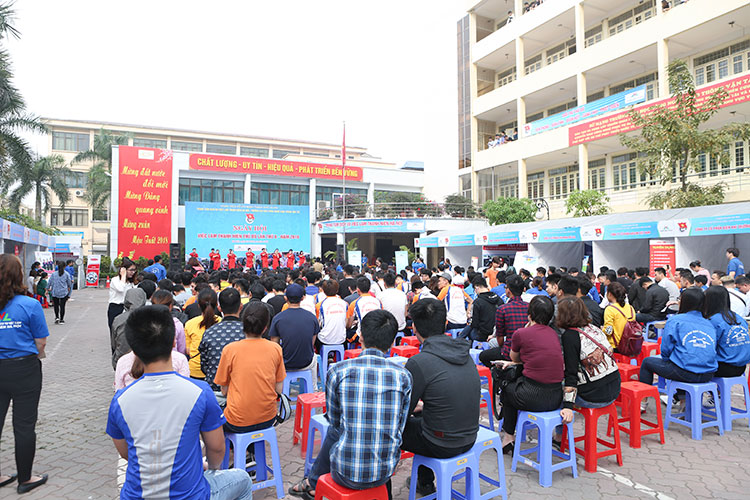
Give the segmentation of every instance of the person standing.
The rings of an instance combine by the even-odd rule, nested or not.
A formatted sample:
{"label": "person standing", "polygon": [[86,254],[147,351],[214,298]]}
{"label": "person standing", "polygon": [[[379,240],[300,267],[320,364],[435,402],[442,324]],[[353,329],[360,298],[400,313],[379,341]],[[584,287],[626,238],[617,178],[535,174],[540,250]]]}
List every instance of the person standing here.
{"label": "person standing", "polygon": [[745,274],[744,266],[742,262],[739,258],[740,252],[736,247],[731,247],[726,250],[726,256],[729,262],[727,268],[727,275],[734,279]]}
{"label": "person standing", "polygon": [[193,258],[198,259],[199,256],[196,250],[196,248],[193,248],[191,252],[190,251],[189,256]]}
{"label": "person standing", "polygon": [[280,264],[281,254],[278,248],[276,248],[273,253],[272,256],[272,266],[274,270],[278,269]]}
{"label": "person standing", "polygon": [[228,269],[235,269],[236,265],[236,254],[232,251],[234,250],[230,249],[228,254],[227,257],[228,264],[227,265]]}
{"label": "person standing", "polygon": [[[448,323],[446,327],[448,330],[455,329],[464,329],[467,323],[467,308],[466,304],[471,305],[473,301],[465,292],[463,288],[452,284],[453,278],[449,273],[446,272],[439,275],[438,285],[440,289],[437,299],[445,302],[447,313],[447,319]],[[450,262],[446,259],[446,266]]]}
{"label": "person standing", "polygon": [[490,266],[486,271],[486,277],[488,281],[490,290],[498,286],[497,275],[500,264],[500,258],[496,256],[491,259]]}
{"label": "person standing", "polygon": [[[17,493],[25,493],[45,483],[48,478],[47,474],[31,476],[36,444],[35,428],[42,385],[42,360],[45,356],[46,339],[49,334],[41,304],[26,294],[22,264],[18,258],[10,254],[0,254],[0,433],[9,407],[13,403],[13,426],[17,474],[0,476],[0,487],[18,481]],[[64,265],[59,268],[64,272]]]}
{"label": "person standing", "polygon": [[216,249],[213,255],[212,262],[213,270],[219,270],[221,267],[221,257],[220,253],[218,249]]}
{"label": "person standing", "polygon": [[65,308],[66,303],[72,292],[73,284],[69,274],[64,269],[64,262],[58,260],[57,265],[57,272],[52,274],[48,283],[49,292],[52,298],[55,316],[55,324],[64,324]]}
{"label": "person standing", "polygon": [[246,253],[246,258],[245,267],[252,269],[255,269],[255,255],[252,250],[249,247]]}
{"label": "person standing", "polygon": [[269,267],[268,254],[266,248],[263,248],[260,254],[261,262],[261,269],[268,269]]}
{"label": "person standing", "polygon": [[295,260],[295,255],[293,250],[289,248],[289,252],[287,254],[287,258],[286,267],[290,270],[294,268]]}
{"label": "person standing", "polygon": [[153,260],[153,264],[143,269],[143,271],[152,273],[156,276],[156,280],[157,284],[161,279],[162,280],[166,278],[166,270],[161,263],[161,255],[155,255]]}
{"label": "person standing", "polygon": [[127,257],[123,257],[118,268],[118,275],[111,279],[109,293],[109,301],[107,314],[108,318],[108,327],[111,332],[113,320],[124,311],[124,305],[125,293],[130,289],[136,287],[134,282],[137,269],[135,263]]}
{"label": "person standing", "polygon": [[319,351],[323,344],[330,345],[341,345],[345,343],[346,339],[346,319],[348,304],[337,295],[339,286],[338,282],[331,280],[327,280],[322,283],[322,288],[326,297],[316,305],[316,312],[320,326],[320,330],[317,336],[315,346]]}

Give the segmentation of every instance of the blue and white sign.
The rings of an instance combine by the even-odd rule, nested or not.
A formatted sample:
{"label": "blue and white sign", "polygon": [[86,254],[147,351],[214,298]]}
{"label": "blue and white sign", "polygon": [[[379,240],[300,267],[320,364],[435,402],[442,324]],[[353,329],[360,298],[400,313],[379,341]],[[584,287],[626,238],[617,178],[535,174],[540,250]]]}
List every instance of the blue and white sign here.
{"label": "blue and white sign", "polygon": [[438,247],[438,237],[433,237],[414,238],[414,246],[417,248],[434,248]]}
{"label": "blue and white sign", "polygon": [[319,234],[325,234],[340,233],[344,231],[354,233],[380,233],[403,232],[417,232],[421,233],[425,231],[425,221],[422,219],[349,219],[345,220],[323,221],[317,222],[317,229]]}
{"label": "blue and white sign", "polygon": [[604,240],[644,239],[649,238],[659,238],[658,222],[644,222],[642,223],[620,224],[604,226]]}
{"label": "blue and white sign", "polygon": [[696,218],[691,219],[690,236],[702,235],[729,234],[744,233],[750,232],[750,214],[741,214],[737,215],[715,216],[714,217]]}

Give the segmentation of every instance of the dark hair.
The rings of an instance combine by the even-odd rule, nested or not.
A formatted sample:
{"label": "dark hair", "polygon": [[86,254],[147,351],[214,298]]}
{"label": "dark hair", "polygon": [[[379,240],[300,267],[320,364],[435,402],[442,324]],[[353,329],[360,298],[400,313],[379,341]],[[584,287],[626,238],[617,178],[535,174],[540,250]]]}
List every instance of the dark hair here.
{"label": "dark hair", "polygon": [[625,307],[627,294],[625,287],[620,283],[615,281],[608,285],[606,289],[607,293],[611,293],[615,300],[621,307]]}
{"label": "dark hair", "polygon": [[559,285],[559,283],[561,279],[561,275],[556,273],[551,273],[553,274],[549,274],[546,278],[546,283],[549,284]]}
{"label": "dark hair", "polygon": [[245,335],[255,337],[261,337],[267,330],[270,320],[270,313],[266,304],[258,301],[254,301],[248,303],[242,310],[242,322]]}
{"label": "dark hair", "polygon": [[389,272],[389,273],[384,274],[383,279],[385,286],[391,288],[395,286],[396,279],[395,275]]}
{"label": "dark hair", "polygon": [[544,325],[548,325],[553,318],[555,309],[554,304],[550,298],[540,295],[536,295],[529,304],[528,309],[528,315],[531,320],[538,324]]}
{"label": "dark hair", "polygon": [[58,261],[56,262],[58,274],[59,276],[63,276],[63,274],[65,271],[65,263],[62,261]]}
{"label": "dark hair", "polygon": [[540,290],[543,288],[541,288],[544,283],[544,279],[540,276],[536,276],[532,279],[531,286],[532,287]]}
{"label": "dark hair", "polygon": [[354,270],[354,267],[350,264],[345,264],[347,265],[343,266],[343,271],[344,273],[349,275],[353,274]]}
{"label": "dark hair", "polygon": [[648,275],[648,268],[644,267],[637,267],[636,266],[635,271],[636,276],[643,277]]}
{"label": "dark hair", "polygon": [[409,307],[409,314],[413,320],[414,326],[422,337],[426,338],[437,335],[441,335],[445,333],[446,317],[447,313],[445,305],[443,302],[433,298],[422,298]]}
{"label": "dark hair", "polygon": [[703,309],[705,298],[703,291],[696,288],[688,288],[683,291],[680,297],[679,312],[681,314],[693,311],[703,312]]}
{"label": "dark hair", "polygon": [[370,288],[370,280],[366,277],[362,276],[357,279],[357,289],[362,292],[365,293],[369,292]]}
{"label": "dark hair", "polygon": [[568,270],[569,274],[571,274],[571,275],[579,273],[579,269],[576,267],[570,267]]}
{"label": "dark hair", "polygon": [[161,256],[159,255],[155,255],[153,260],[155,264],[156,263],[157,263],[161,261]]}
{"label": "dark hair", "polygon": [[326,296],[332,296],[336,295],[339,289],[339,285],[337,281],[333,280],[327,280],[322,283],[321,287]]}
{"label": "dark hair", "polygon": [[538,267],[536,270],[537,273],[545,274],[546,276],[546,269],[543,267]]}
{"label": "dark hair", "polygon": [[679,273],[680,278],[684,279],[690,284],[694,284],[695,280],[694,276],[691,271],[684,271],[684,270]]}
{"label": "dark hair", "polygon": [[497,272],[496,277],[496,281],[499,283],[506,283],[507,274],[506,272],[501,270]]}
{"label": "dark hair", "polygon": [[700,267],[701,265],[701,261],[699,260],[694,260],[689,263],[689,267],[691,268],[696,267]]}
{"label": "dark hair", "polygon": [[701,274],[697,274],[699,275],[694,276],[694,280],[696,283],[700,283],[702,285],[707,285],[708,281],[708,279],[705,275]]}
{"label": "dark hair", "polygon": [[241,299],[239,291],[231,286],[221,291],[218,298],[222,313],[225,314],[235,314],[240,311]]}
{"label": "dark hair", "polygon": [[604,276],[605,274],[605,279],[609,280],[611,284],[617,281],[617,273],[614,271],[610,269],[610,270],[605,271]]}
{"label": "dark hair", "polygon": [[232,284],[234,286],[233,287],[237,288],[243,293],[247,294],[249,289],[249,285],[248,281],[243,278],[239,278],[234,280]]}
{"label": "dark hair", "polygon": [[579,289],[580,288],[578,280],[574,277],[567,275],[562,276],[558,284],[559,289],[562,290],[564,295],[575,296]]}
{"label": "dark hair", "polygon": [[654,273],[658,272],[664,275],[666,275],[666,269],[663,267],[655,267],[654,269]]}
{"label": "dark hair", "polygon": [[172,280],[165,278],[166,279],[159,280],[157,284],[158,288],[162,290],[170,291],[170,292],[174,290],[174,284]]}
{"label": "dark hair", "polygon": [[525,289],[525,285],[523,279],[517,275],[513,275],[508,277],[506,281],[506,286],[509,291],[515,296],[521,296]]}
{"label": "dark hair", "polygon": [[163,290],[156,290],[151,297],[152,304],[157,305],[163,305],[168,307],[174,304],[174,296],[169,291]]}
{"label": "dark hair", "polygon": [[487,282],[484,277],[477,273],[475,273],[471,281],[471,284],[474,288],[479,287],[488,287]]}
{"label": "dark hair", "polygon": [[250,286],[250,294],[252,298],[261,300],[266,294],[266,290],[264,286],[257,282]]}
{"label": "dark hair", "polygon": [[363,346],[376,348],[383,352],[387,352],[393,344],[398,328],[398,323],[393,314],[388,311],[379,309],[372,311],[365,315],[361,322],[361,333]]}
{"label": "dark hair", "polygon": [[557,307],[557,312],[555,320],[556,326],[562,329],[574,328],[578,328],[586,326],[590,323],[590,315],[588,310],[583,302],[580,298],[571,296],[566,296],[558,300]]}
{"label": "dark hair", "polygon": [[730,296],[728,290],[722,286],[712,286],[705,291],[704,298],[704,306],[703,313],[705,318],[710,318],[716,314],[720,314],[726,323],[730,325],[735,325],[739,324],[736,314],[731,310],[730,301]]}
{"label": "dark hair", "polygon": [[628,271],[627,267],[621,267],[617,269],[617,275],[620,276],[626,276],[628,272]]}
{"label": "dark hair", "polygon": [[145,364],[160,360],[170,359],[175,337],[175,325],[168,308],[162,305],[154,305],[141,307],[131,311],[126,321],[125,328],[125,333],[127,341],[134,354]]}
{"label": "dark hair", "polygon": [[21,262],[15,255],[9,254],[0,254],[0,310],[4,309],[8,302],[13,299],[16,295],[25,295],[27,290],[24,282],[23,271],[23,267]]}
{"label": "dark hair", "polygon": [[740,256],[740,252],[738,248],[734,247],[729,247],[731,248],[727,248],[726,252],[729,253],[731,253],[734,257],[738,257]]}
{"label": "dark hair", "polygon": [[419,273],[424,275],[431,276],[432,274],[430,270],[426,268],[421,268],[419,272]]}
{"label": "dark hair", "polygon": [[202,318],[199,327],[207,329],[217,323],[215,311],[217,307],[217,295],[211,288],[207,288],[200,291],[197,298],[198,304],[202,312]]}
{"label": "dark hair", "polygon": [[282,292],[285,290],[286,286],[285,282],[281,279],[277,279],[273,281],[272,288],[274,291],[278,291]]}
{"label": "dark hair", "polygon": [[582,295],[587,295],[593,286],[593,285],[588,277],[580,276],[578,278],[579,289]]}
{"label": "dark hair", "polygon": [[156,284],[153,280],[145,279],[139,283],[137,287],[142,289],[146,293],[147,299],[150,299],[156,290]]}
{"label": "dark hair", "polygon": [[643,287],[644,284],[649,283],[653,283],[653,280],[648,276],[644,276],[638,280],[638,286]]}

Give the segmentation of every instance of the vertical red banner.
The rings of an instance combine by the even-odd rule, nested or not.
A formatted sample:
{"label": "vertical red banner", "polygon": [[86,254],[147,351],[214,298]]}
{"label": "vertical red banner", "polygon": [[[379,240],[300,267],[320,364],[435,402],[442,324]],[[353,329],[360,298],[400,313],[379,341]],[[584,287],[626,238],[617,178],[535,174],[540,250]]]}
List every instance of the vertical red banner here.
{"label": "vertical red banner", "polygon": [[657,267],[664,267],[667,271],[667,275],[671,276],[675,268],[675,245],[674,240],[649,240],[650,256],[650,275],[654,277],[654,269]]}
{"label": "vertical red banner", "polygon": [[100,271],[101,256],[97,255],[89,255],[87,260],[86,273],[85,277],[86,279],[86,287],[98,287]]}
{"label": "vertical red banner", "polygon": [[118,212],[118,255],[133,258],[143,257],[150,258],[162,252],[168,252],[171,234],[172,184],[172,152],[168,150],[123,146],[119,146],[119,160],[116,174],[118,178]]}

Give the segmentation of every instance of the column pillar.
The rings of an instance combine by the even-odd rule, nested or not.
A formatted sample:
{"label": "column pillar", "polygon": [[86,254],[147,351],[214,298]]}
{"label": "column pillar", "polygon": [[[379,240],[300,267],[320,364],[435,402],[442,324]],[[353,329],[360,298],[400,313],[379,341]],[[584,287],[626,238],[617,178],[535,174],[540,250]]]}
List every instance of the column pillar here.
{"label": "column pillar", "polygon": [[528,198],[527,187],[527,178],[526,159],[518,159],[518,198]]}
{"label": "column pillar", "polygon": [[657,42],[657,61],[658,71],[657,75],[658,79],[658,97],[663,98],[670,95],[669,91],[668,72],[669,58],[668,43],[667,39],[659,39]]}
{"label": "column pillar", "polygon": [[524,131],[524,127],[526,123],[526,109],[525,100],[523,97],[519,97],[516,99],[517,113],[517,126],[519,133],[519,138],[525,136]]}
{"label": "column pillar", "polygon": [[574,7],[575,36],[576,40],[576,51],[577,53],[581,52],[584,48],[585,44],[585,21],[583,4],[581,2],[577,2]]}
{"label": "column pillar", "polygon": [[585,190],[589,189],[588,184],[588,144],[579,144],[578,147],[579,178],[579,190]]}
{"label": "column pillar", "polygon": [[576,78],[577,105],[581,106],[587,103],[587,82],[585,73],[577,73]]}
{"label": "column pillar", "polygon": [[515,38],[516,69],[516,78],[519,79],[524,76],[524,71],[525,63],[524,65],[525,57],[524,46],[524,42],[522,37]]}
{"label": "column pillar", "polygon": [[245,174],[244,193],[243,197],[243,201],[246,205],[251,203],[251,174]]}
{"label": "column pillar", "polygon": [[519,19],[523,12],[523,4],[524,0],[514,0],[514,16],[516,21]]}
{"label": "column pillar", "polygon": [[317,221],[317,213],[316,188],[317,184],[316,179],[312,178],[309,181],[309,192],[308,196],[309,200],[310,217],[310,221],[313,222]]}

